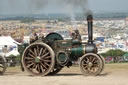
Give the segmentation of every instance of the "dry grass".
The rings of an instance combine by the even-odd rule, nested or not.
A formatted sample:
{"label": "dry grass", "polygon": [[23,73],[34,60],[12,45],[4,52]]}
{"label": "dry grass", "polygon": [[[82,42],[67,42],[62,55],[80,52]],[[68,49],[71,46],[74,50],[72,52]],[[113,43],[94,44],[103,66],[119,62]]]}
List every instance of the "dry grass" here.
{"label": "dry grass", "polygon": [[89,76],[90,77],[85,77],[81,74],[80,69],[78,66],[73,66],[70,68],[66,68],[66,67],[58,74],[54,76],[48,76],[44,77],[38,76],[30,76],[25,72],[23,72],[21,71],[19,66],[17,67],[8,67],[7,71],[6,72],[3,76],[0,76],[0,85],[128,85],[127,83],[128,81],[128,63],[123,63],[125,64],[107,64],[105,68],[103,73],[102,74],[95,77]]}
{"label": "dry grass", "polygon": [[[128,63],[120,63],[116,64],[106,64],[105,67],[104,71],[106,72],[107,71],[113,71],[111,72],[115,71],[116,73],[117,69],[119,71],[123,70],[127,70],[128,72]],[[63,68],[61,72],[59,73],[81,73],[79,66],[73,66],[69,68],[66,68],[68,67]],[[20,66],[15,66],[17,67],[8,67],[6,72],[14,72],[18,73],[22,72]]]}

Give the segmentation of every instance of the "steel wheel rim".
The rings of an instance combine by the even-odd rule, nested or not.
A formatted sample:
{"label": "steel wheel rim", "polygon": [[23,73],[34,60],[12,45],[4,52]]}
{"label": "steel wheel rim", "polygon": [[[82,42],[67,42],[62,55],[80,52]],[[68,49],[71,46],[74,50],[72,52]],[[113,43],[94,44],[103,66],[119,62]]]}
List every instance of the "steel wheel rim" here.
{"label": "steel wheel rim", "polygon": [[26,49],[22,58],[23,58],[23,64],[26,69],[26,70],[35,75],[43,75],[41,74],[46,75],[50,70],[51,68],[52,70],[54,58],[52,57],[54,57],[51,52],[48,46],[49,45],[44,44],[40,43],[42,44],[37,43],[39,44],[34,43],[36,44],[33,44]]}
{"label": "steel wheel rim", "polygon": [[102,71],[100,71],[102,68],[102,62],[100,58],[96,55],[85,55],[87,56],[83,57],[80,63],[81,69],[85,76],[86,75],[96,75],[100,73]]}
{"label": "steel wheel rim", "polygon": [[104,57],[98,54],[99,58],[100,57],[102,61],[102,66],[101,73],[104,69],[105,65],[105,61]]}

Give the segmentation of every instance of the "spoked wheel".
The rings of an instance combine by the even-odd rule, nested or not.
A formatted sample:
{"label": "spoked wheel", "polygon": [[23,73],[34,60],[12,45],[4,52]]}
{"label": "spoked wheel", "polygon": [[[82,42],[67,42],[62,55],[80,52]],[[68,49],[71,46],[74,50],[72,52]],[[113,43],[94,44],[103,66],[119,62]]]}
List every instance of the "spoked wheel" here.
{"label": "spoked wheel", "polygon": [[102,73],[105,67],[105,61],[104,57],[98,54],[99,58],[100,57],[102,61],[102,69],[101,71]]}
{"label": "spoked wheel", "polygon": [[0,56],[0,74],[2,74],[6,71],[7,65],[6,58],[5,60],[4,56]]}
{"label": "spoked wheel", "polygon": [[95,76],[101,73],[101,71],[103,67],[102,65],[103,63],[101,59],[98,55],[91,53],[87,53],[89,54],[84,55],[81,60],[80,63],[80,68],[83,74],[83,75],[88,76]]}
{"label": "spoked wheel", "polygon": [[47,44],[43,43],[37,43],[39,42],[35,43],[34,43],[27,47],[24,52],[22,58],[22,62],[23,66],[25,69],[26,70],[33,75],[40,75],[44,76],[46,75],[53,70],[53,69],[55,62],[54,60],[55,56],[55,55],[51,47],[50,48]]}
{"label": "spoked wheel", "polygon": [[61,68],[55,68],[47,75],[54,75],[58,73],[63,69]]}

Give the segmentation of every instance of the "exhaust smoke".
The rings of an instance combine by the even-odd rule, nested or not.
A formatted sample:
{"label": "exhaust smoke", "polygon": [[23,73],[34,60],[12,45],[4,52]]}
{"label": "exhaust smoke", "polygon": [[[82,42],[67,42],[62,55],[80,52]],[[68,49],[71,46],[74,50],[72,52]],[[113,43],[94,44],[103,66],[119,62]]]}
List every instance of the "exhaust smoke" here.
{"label": "exhaust smoke", "polygon": [[[76,20],[76,11],[77,9],[81,10],[83,15],[86,17],[89,15],[92,15],[92,13],[90,9],[89,8],[88,4],[88,0],[56,0],[58,3],[63,5],[64,6],[63,9],[66,9],[65,13],[69,15],[72,22],[72,25],[75,30],[77,29],[77,23],[75,22]],[[66,6],[66,7],[65,8],[65,6]]]}

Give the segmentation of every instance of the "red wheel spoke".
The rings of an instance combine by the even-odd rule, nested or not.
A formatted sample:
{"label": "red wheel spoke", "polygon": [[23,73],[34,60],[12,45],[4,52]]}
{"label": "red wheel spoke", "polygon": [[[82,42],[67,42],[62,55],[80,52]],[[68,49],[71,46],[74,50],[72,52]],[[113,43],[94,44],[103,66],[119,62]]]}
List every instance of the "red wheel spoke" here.
{"label": "red wheel spoke", "polygon": [[50,52],[47,53],[44,55],[40,57],[42,58],[48,55],[49,53]]}
{"label": "red wheel spoke", "polygon": [[41,64],[47,71],[47,67],[42,63]]}
{"label": "red wheel spoke", "polygon": [[35,68],[36,64],[34,63],[31,69],[33,70]]}
{"label": "red wheel spoke", "polygon": [[43,59],[47,59],[52,57],[50,56],[46,56],[48,57],[43,57]]}
{"label": "red wheel spoke", "polygon": [[40,65],[42,73],[43,72],[44,72],[42,65]]}
{"label": "red wheel spoke", "polygon": [[35,69],[37,72],[38,67],[36,64]]}
{"label": "red wheel spoke", "polygon": [[41,48],[39,54],[40,57],[43,50],[43,48]]}
{"label": "red wheel spoke", "polygon": [[45,53],[47,49],[45,48],[43,51],[42,55]]}
{"label": "red wheel spoke", "polygon": [[30,63],[32,64],[28,64],[27,67],[29,68],[35,63]]}
{"label": "red wheel spoke", "polygon": [[37,65],[37,69],[40,74],[40,67],[38,63]]}
{"label": "red wheel spoke", "polygon": [[29,53],[28,55],[34,58],[36,57],[34,56],[33,55]]}
{"label": "red wheel spoke", "polygon": [[37,57],[37,52],[36,48],[34,48],[34,52]]}
{"label": "red wheel spoke", "polygon": [[28,50],[35,56],[36,56],[34,52],[30,49]]}
{"label": "red wheel spoke", "polygon": [[33,63],[33,60],[29,61],[26,61],[26,64]]}
{"label": "red wheel spoke", "polygon": [[33,60],[35,58],[31,57],[33,58],[29,57],[25,57],[25,59],[28,59]]}
{"label": "red wheel spoke", "polygon": [[46,64],[47,66],[51,66],[50,65],[44,62],[44,64]]}
{"label": "red wheel spoke", "polygon": [[51,62],[51,60],[47,60],[41,59],[42,61],[47,62]]}
{"label": "red wheel spoke", "polygon": [[39,46],[37,44],[37,56],[39,56]]}

